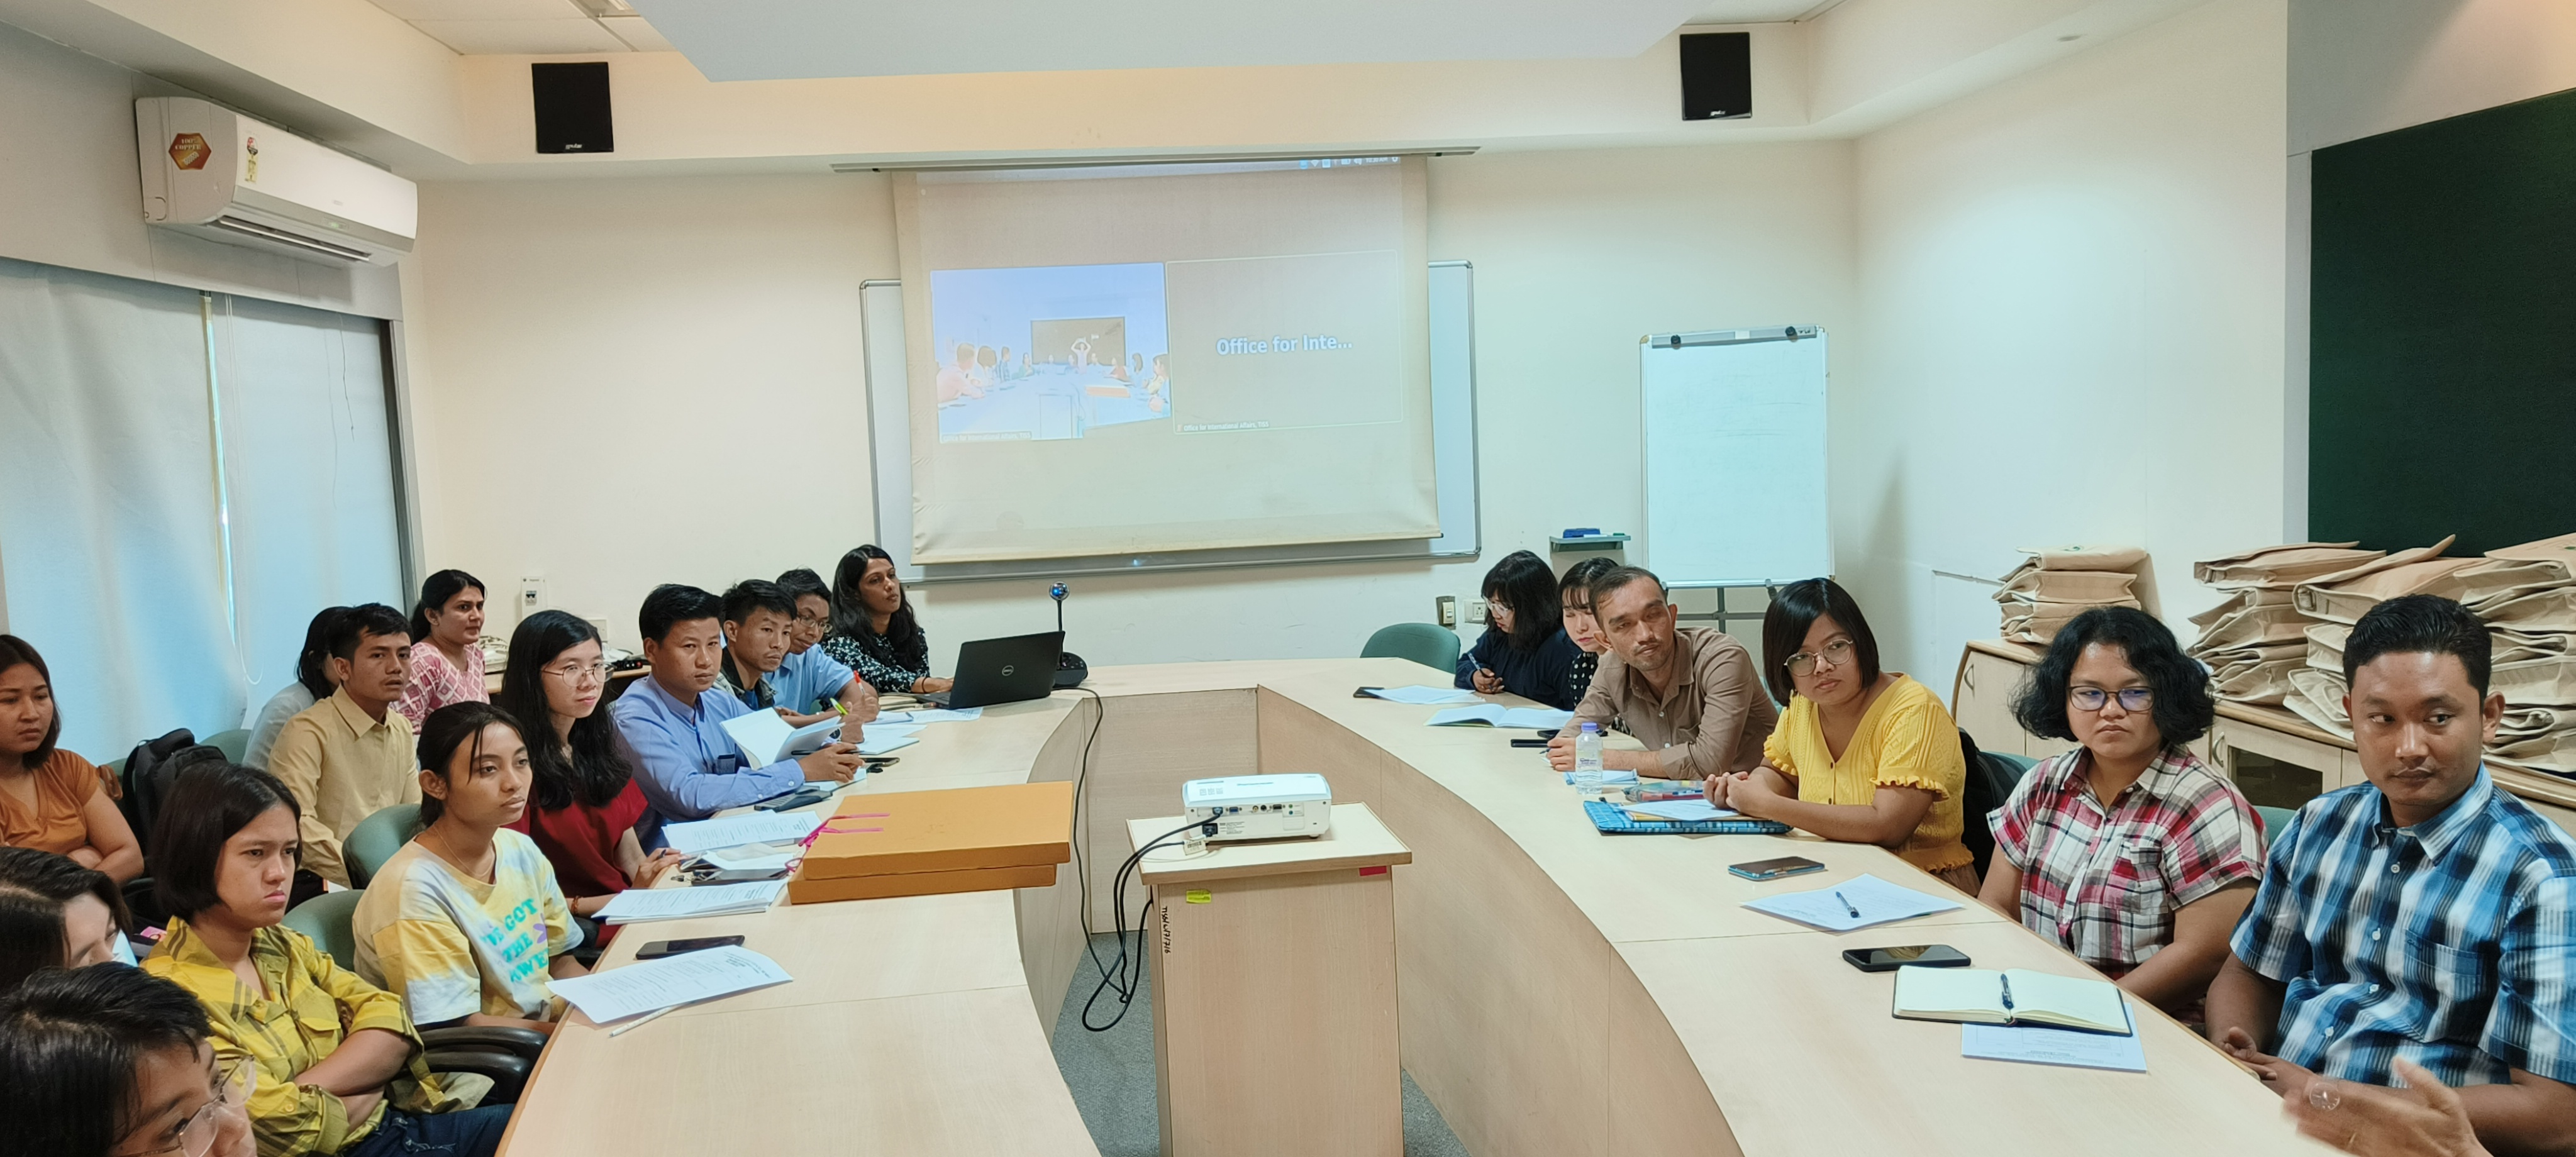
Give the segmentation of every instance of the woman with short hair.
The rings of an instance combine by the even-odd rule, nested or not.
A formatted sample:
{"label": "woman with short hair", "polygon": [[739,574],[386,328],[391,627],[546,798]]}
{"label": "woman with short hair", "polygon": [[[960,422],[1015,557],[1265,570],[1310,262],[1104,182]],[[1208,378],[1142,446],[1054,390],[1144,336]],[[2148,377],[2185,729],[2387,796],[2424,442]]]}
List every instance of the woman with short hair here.
{"label": "woman with short hair", "polygon": [[0,992],[0,1157],[254,1157],[257,1149],[242,1107],[250,1078],[245,1061],[210,1048],[208,1015],[188,990],[121,964],[42,971],[12,991]]}
{"label": "woman with short hair", "polygon": [[1487,626],[1474,646],[1459,658],[1454,685],[1483,694],[1516,694],[1560,710],[1572,711],[1580,696],[1569,697],[1571,670],[1579,653],[1561,625],[1562,613],[1556,579],[1545,563],[1525,549],[1505,556],[1484,577],[1480,594],[1486,604]]}
{"label": "woman with short hair", "polygon": [[60,855],[29,849],[0,847],[0,994],[11,990],[35,972],[47,968],[76,968],[96,963],[134,963],[121,931],[128,918],[121,892],[107,876]]}
{"label": "woman with short hair", "polygon": [[2106,607],[2084,611],[2061,629],[2014,699],[2016,719],[2030,733],[2079,745],[2032,768],[1994,816],[1995,853],[1979,898],[2185,1022],[2200,1020],[2202,998],[2230,952],[2229,935],[2255,894],[2264,866],[2261,819],[2235,785],[2188,750],[2215,718],[2207,674],[2160,621],[2134,608]]}

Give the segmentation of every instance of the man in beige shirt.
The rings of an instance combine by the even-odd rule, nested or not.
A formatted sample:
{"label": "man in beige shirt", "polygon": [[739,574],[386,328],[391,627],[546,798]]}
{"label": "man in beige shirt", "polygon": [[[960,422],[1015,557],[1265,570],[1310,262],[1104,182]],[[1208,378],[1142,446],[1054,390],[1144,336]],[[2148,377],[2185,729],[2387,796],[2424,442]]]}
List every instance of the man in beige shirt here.
{"label": "man in beige shirt", "polygon": [[301,866],[336,884],[352,885],[341,844],[363,819],[384,807],[421,801],[411,723],[392,708],[409,683],[411,641],[404,616],[384,604],[367,604],[342,616],[329,633],[327,662],[339,686],[333,695],[289,719],[270,754],[269,769],[296,797],[300,810]]}
{"label": "man in beige shirt", "polygon": [[1604,769],[1634,771],[1645,777],[1695,781],[1713,773],[1747,771],[1761,762],[1763,743],[1776,724],[1777,712],[1744,645],[1714,628],[1676,628],[1676,614],[1659,579],[1641,568],[1623,567],[1603,574],[1590,587],[1594,612],[1610,646],[1572,720],[1549,745],[1550,763],[1561,771],[1573,769],[1575,737],[1586,720],[1625,732],[1645,744],[1644,751],[1605,750]]}

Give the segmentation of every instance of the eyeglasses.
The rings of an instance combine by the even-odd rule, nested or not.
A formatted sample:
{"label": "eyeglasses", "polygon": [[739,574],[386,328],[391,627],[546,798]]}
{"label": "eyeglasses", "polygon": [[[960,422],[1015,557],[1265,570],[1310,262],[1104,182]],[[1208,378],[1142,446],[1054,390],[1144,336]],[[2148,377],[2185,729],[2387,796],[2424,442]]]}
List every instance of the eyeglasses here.
{"label": "eyeglasses", "polygon": [[246,1058],[238,1058],[218,1065],[210,1091],[212,1097],[180,1127],[173,1144],[117,1157],[155,1157],[175,1153],[187,1157],[206,1157],[216,1142],[228,1117],[238,1120],[247,1128],[246,1105],[256,1085],[256,1067]]}
{"label": "eyeglasses", "polygon": [[2069,701],[2078,710],[2093,712],[2101,710],[2115,695],[2122,709],[2127,712],[2140,712],[2149,708],[2153,700],[2153,691],[2148,688],[2133,687],[2119,689],[2116,693],[2093,687],[2078,687],[2069,691]]}
{"label": "eyeglasses", "polygon": [[1838,638],[1826,644],[1818,653],[1800,652],[1787,657],[1786,668],[1794,676],[1808,676],[1820,664],[1838,668],[1850,663],[1855,644],[1849,638]]}
{"label": "eyeglasses", "polygon": [[576,684],[586,681],[597,682],[604,680],[607,672],[607,666],[599,661],[584,665],[568,663],[542,668],[543,672]]}

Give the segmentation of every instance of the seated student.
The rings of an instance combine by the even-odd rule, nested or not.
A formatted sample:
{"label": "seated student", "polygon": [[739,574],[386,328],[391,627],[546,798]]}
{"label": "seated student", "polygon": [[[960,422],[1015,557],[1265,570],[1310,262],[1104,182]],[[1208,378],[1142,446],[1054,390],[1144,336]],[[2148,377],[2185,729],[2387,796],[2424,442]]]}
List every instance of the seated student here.
{"label": "seated student", "polygon": [[798,760],[751,769],[721,724],[751,711],[734,695],[714,690],[724,658],[721,625],[722,603],[715,595],[694,587],[666,583],[649,593],[639,613],[639,628],[651,674],[636,681],[612,705],[613,719],[638,759],[638,783],[659,820],[697,820],[724,808],[740,806],[796,790],[810,779],[848,783],[861,764],[854,745],[837,742]]}
{"label": "seated student", "polygon": [[525,724],[531,783],[527,809],[508,828],[529,835],[551,864],[572,912],[591,917],[623,888],[648,888],[682,860],[670,848],[646,856],[638,830],[649,808],[633,776],[639,761],[606,711],[597,710],[606,682],[602,645],[590,623],[563,611],[546,610],[522,620],[510,639],[510,664],[496,705]]}
{"label": "seated student", "polygon": [[1588,690],[1598,667],[1599,658],[1609,647],[1592,609],[1591,585],[1600,576],[1616,568],[1618,564],[1606,557],[1592,556],[1570,566],[1558,582],[1563,630],[1578,652],[1567,671],[1567,684],[1571,702],[1579,703]]}
{"label": "seated student", "polygon": [[1789,825],[1830,840],[1881,845],[1972,896],[1978,891],[1972,856],[1962,841],[1965,762],[1957,727],[1933,692],[1902,674],[1881,671],[1874,637],[1854,600],[1837,583],[1818,577],[1778,589],[1764,615],[1766,679],[1772,697],[1789,703],[1763,747],[1761,765],[1746,772],[1710,777],[1705,788],[1709,803]]}
{"label": "seated student", "polygon": [[850,550],[837,565],[832,597],[832,628],[822,645],[829,656],[849,667],[881,693],[928,694],[950,690],[954,681],[929,675],[929,646],[889,555],[880,547],[870,543]]}
{"label": "seated student", "polygon": [[175,1153],[188,1157],[254,1157],[258,1150],[241,1103],[241,1060],[221,1057],[210,1044],[207,1013],[185,989],[130,967],[104,965],[44,972],[12,991],[0,992],[0,1135],[0,1157],[137,1157]]}
{"label": "seated student", "polygon": [[485,619],[485,589],[478,579],[462,570],[437,571],[426,579],[409,621],[411,677],[397,708],[417,731],[420,722],[433,710],[457,702],[488,702],[486,667],[479,639]]}
{"label": "seated student", "polygon": [[1762,690],[1749,654],[1740,642],[1712,628],[1676,628],[1676,614],[1659,579],[1641,568],[1617,567],[1592,580],[1592,607],[1610,647],[1573,719],[1548,746],[1550,762],[1559,771],[1573,768],[1575,739],[1584,721],[1623,731],[1645,744],[1645,751],[1607,750],[1602,755],[1605,769],[1636,771],[1640,776],[1688,780],[1753,768],[1760,760],[1763,737],[1771,733],[1778,711]]}
{"label": "seated student", "polygon": [[[873,689],[863,695],[854,689],[863,685],[844,669],[833,703],[816,712],[798,706],[799,701],[812,702],[807,686],[783,687],[781,677],[798,631],[797,602],[780,583],[747,579],[727,591],[723,601],[724,660],[720,668],[722,687],[750,708],[773,710],[797,727],[838,716],[848,723],[842,737],[854,743],[860,739],[860,724],[875,717]],[[810,669],[811,659],[798,665]]]}
{"label": "seated student", "polygon": [[295,794],[300,811],[302,866],[327,881],[347,886],[350,882],[341,844],[361,821],[384,807],[419,801],[411,721],[393,709],[408,687],[412,642],[402,615],[387,605],[369,604],[353,607],[332,625],[327,664],[338,686],[331,695],[287,722],[270,757],[270,771]]}
{"label": "seated student", "polygon": [[1546,564],[1530,551],[1514,551],[1495,564],[1483,579],[1481,594],[1487,605],[1487,627],[1473,647],[1459,659],[1454,685],[1484,694],[1516,694],[1555,708],[1570,710],[1578,700],[1567,696],[1570,669],[1579,652],[1560,626],[1559,599],[1556,580]]}
{"label": "seated student", "polygon": [[2489,689],[2492,643],[2484,623],[2455,602],[2426,594],[2388,599],[2365,614],[2346,640],[2343,661],[2355,744],[2368,781],[2311,800],[2272,842],[2259,892],[2233,934],[2231,954],[2208,991],[2207,1031],[2279,1094],[2303,1096],[2316,1075],[2374,1085],[2391,1084],[2393,1060],[2409,1059],[2455,1087],[2481,1142],[2500,1152],[2576,1152],[2576,992],[2567,984],[2576,920],[2576,840],[2496,784],[2482,765],[2483,747],[2502,721],[2503,698]]}
{"label": "seated student", "polygon": [[175,781],[156,822],[152,856],[158,897],[176,917],[141,969],[190,991],[207,1012],[217,1053],[228,1064],[245,1058],[256,1072],[247,1109],[263,1155],[344,1154],[377,1157],[422,1153],[491,1154],[507,1124],[509,1106],[470,1108],[486,1087],[480,1078],[440,1078],[428,1072],[417,1031],[400,998],[344,969],[305,936],[282,926],[299,846],[297,803],[284,786],[265,773],[229,764],[187,768]]}
{"label": "seated student", "polygon": [[2261,822],[2244,795],[2185,746],[2206,732],[2215,711],[2205,670],[2185,655],[2168,628],[2140,609],[2105,607],[2086,611],[2061,628],[2013,703],[2016,717],[2031,734],[2077,741],[2078,748],[2044,761],[2024,777],[1992,822],[1996,854],[1979,893],[1982,900],[2188,1024],[2200,1021],[2201,1000],[2227,953],[2228,934],[2252,898],[2262,865]]}
{"label": "seated student", "polygon": [[102,962],[134,963],[120,930],[129,918],[120,891],[108,877],[58,854],[23,848],[0,848],[0,994],[11,990],[36,971],[48,968],[76,968]]}
{"label": "seated student", "polygon": [[532,839],[508,827],[524,815],[531,779],[525,736],[507,713],[488,704],[467,703],[440,708],[423,725],[420,751],[423,829],[373,877],[352,918],[356,971],[369,982],[402,995],[416,1022],[429,1028],[452,1025],[520,1027],[550,1034],[561,1008],[546,988],[546,981],[587,975],[571,953],[582,941],[551,865]]}
{"label": "seated student", "polygon": [[120,885],[142,874],[143,858],[139,843],[112,797],[102,787],[101,771],[77,754],[57,747],[62,725],[46,664],[33,646],[15,636],[0,634],[0,846],[31,848],[67,856],[81,865],[104,872]]}
{"label": "seated student", "polygon": [[791,626],[786,654],[770,678],[781,712],[799,726],[819,720],[828,714],[839,714],[861,723],[875,719],[879,711],[877,690],[818,646],[831,627],[830,589],[812,569],[799,568],[782,573],[776,582],[793,599],[797,614]]}
{"label": "seated student", "polygon": [[318,612],[311,621],[297,661],[297,677],[272,696],[256,716],[241,764],[265,770],[274,745],[289,720],[328,696],[337,688],[328,663],[330,626],[350,608],[335,605]]}

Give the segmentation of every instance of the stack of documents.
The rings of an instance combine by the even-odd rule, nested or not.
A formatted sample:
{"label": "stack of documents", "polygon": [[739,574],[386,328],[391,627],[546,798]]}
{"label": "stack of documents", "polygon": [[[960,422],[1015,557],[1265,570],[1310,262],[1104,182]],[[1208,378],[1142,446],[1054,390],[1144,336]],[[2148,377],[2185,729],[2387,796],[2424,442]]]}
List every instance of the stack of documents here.
{"label": "stack of documents", "polygon": [[720,726],[735,742],[748,766],[758,768],[810,754],[832,742],[842,727],[842,720],[836,718],[820,721],[802,728],[793,727],[775,711],[761,710],[723,721]]}
{"label": "stack of documents", "polygon": [[743,914],[763,911],[774,905],[787,884],[782,880],[679,888],[631,889],[618,893],[594,917],[609,925]]}
{"label": "stack of documents", "polygon": [[2224,601],[2190,619],[2203,632],[2187,651],[2213,670],[2213,691],[2222,699],[2255,704],[2282,704],[2294,692],[2293,675],[2306,664],[2309,648],[2306,631],[2312,620],[2298,609],[2296,590],[2302,584],[2380,564],[2388,555],[2383,551],[2357,549],[2355,543],[2291,543],[2195,563],[2195,577],[2229,595]]}
{"label": "stack of documents", "polygon": [[717,849],[738,847],[750,844],[800,842],[821,825],[822,817],[810,812],[759,812],[755,811],[706,820],[667,824],[663,829],[663,837],[674,848],[685,854],[693,855]]}
{"label": "stack of documents", "polygon": [[2131,587],[2148,564],[2146,551],[2132,547],[2071,546],[2060,548],[2023,550],[2031,557],[2002,579],[2003,586],[1992,596],[2002,606],[2002,637],[2011,641],[2045,644],[2071,619],[2095,606],[2143,606]]}
{"label": "stack of documents", "polygon": [[1490,726],[1560,730],[1572,720],[1574,712],[1542,707],[1508,707],[1492,704],[1448,708],[1436,713],[1426,721],[1428,726]]}
{"label": "stack of documents", "polygon": [[1478,698],[1474,692],[1464,689],[1423,685],[1412,685],[1392,688],[1360,688],[1369,696],[1394,702],[1416,705],[1447,705],[1476,703]]}
{"label": "stack of documents", "polygon": [[1866,874],[1841,883],[1809,891],[1780,894],[1745,903],[1746,908],[1838,933],[1961,908],[1957,901],[1912,890]]}
{"label": "stack of documents", "polygon": [[567,1001],[595,1022],[605,1024],[661,1010],[789,982],[793,979],[771,959],[739,946],[727,946],[647,961],[575,978],[549,981],[548,990]]}

